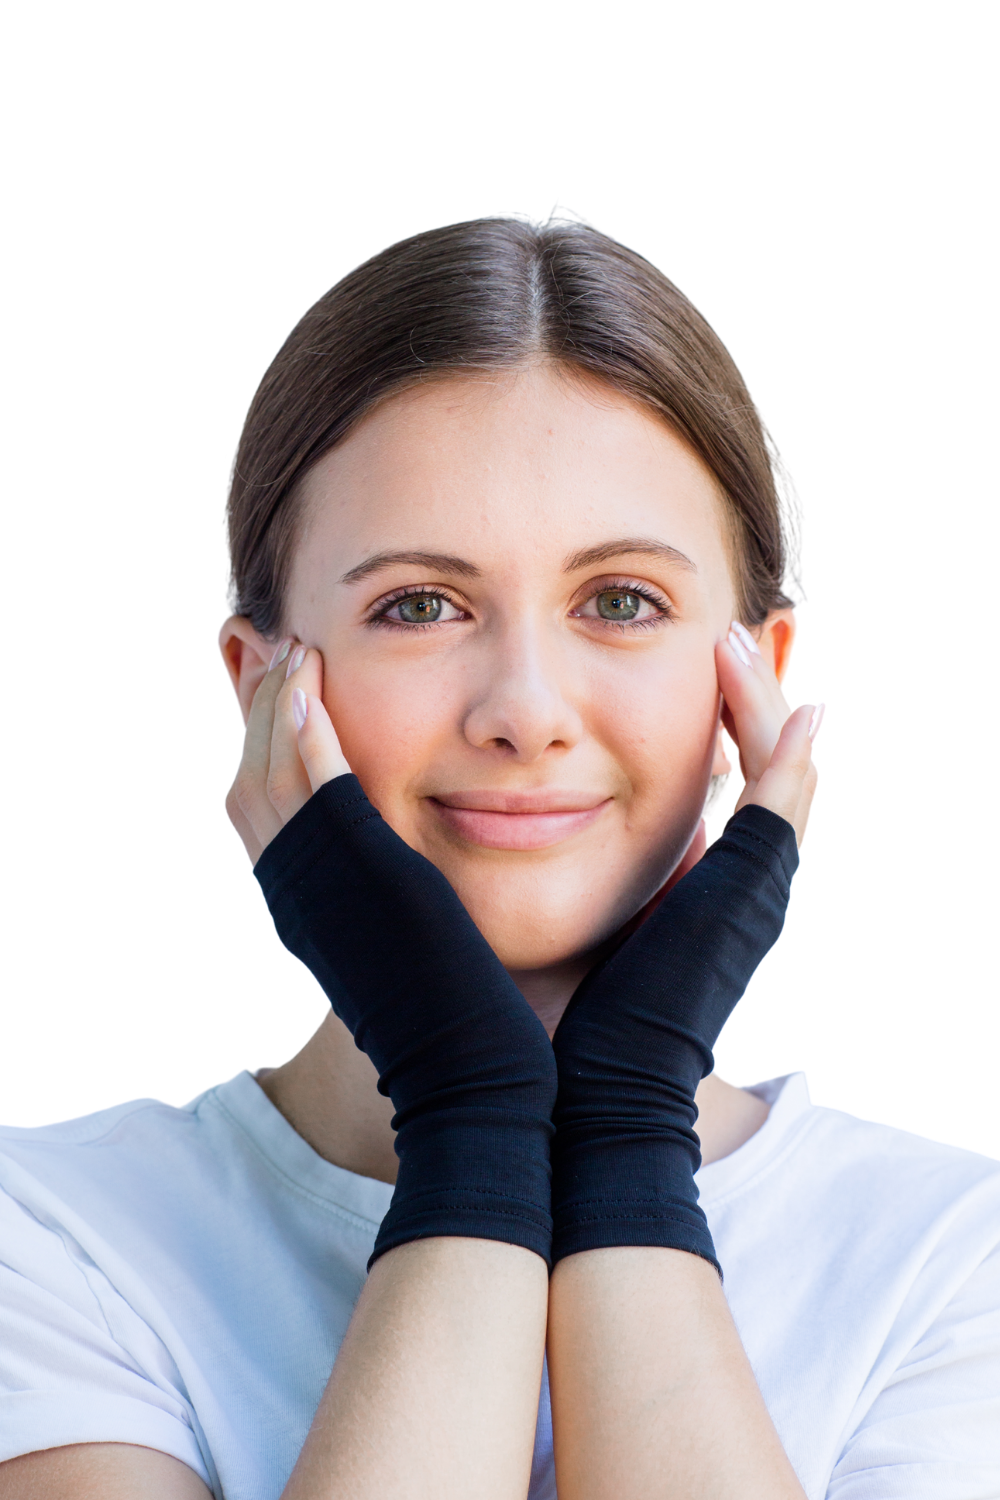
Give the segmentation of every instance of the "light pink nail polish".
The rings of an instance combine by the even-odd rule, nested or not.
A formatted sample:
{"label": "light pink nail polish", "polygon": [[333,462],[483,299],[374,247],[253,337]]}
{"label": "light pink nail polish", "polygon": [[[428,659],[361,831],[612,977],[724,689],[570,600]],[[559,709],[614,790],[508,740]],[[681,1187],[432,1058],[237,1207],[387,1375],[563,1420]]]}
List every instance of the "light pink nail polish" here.
{"label": "light pink nail polish", "polygon": [[289,661],[286,673],[286,680],[292,676],[301,666],[305,658],[306,652],[306,648],[300,645],[292,655]]}
{"label": "light pink nail polish", "polygon": [[825,703],[821,703],[815,707],[810,723],[808,734],[811,741],[815,739],[818,733],[822,723],[825,711]]}
{"label": "light pink nail polish", "polygon": [[308,700],[306,695],[301,689],[295,688],[292,695],[292,711],[297,730],[302,730],[308,715]]}
{"label": "light pink nail polish", "polygon": [[279,643],[269,664],[268,671],[272,670],[286,658],[292,645],[292,638],[287,638]]}
{"label": "light pink nail polish", "polygon": [[753,655],[760,655],[759,647],[751,633],[739,622],[734,620],[731,625],[731,629],[738,637],[749,653]]}
{"label": "light pink nail polish", "polygon": [[744,649],[739,639],[731,629],[728,638],[728,642],[735,655],[747,668],[751,668],[751,661],[749,656]]}

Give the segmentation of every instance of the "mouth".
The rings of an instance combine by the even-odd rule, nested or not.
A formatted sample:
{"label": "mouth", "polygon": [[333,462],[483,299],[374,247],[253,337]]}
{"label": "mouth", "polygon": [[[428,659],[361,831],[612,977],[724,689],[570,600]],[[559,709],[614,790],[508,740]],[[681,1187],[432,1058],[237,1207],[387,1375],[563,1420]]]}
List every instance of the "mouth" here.
{"label": "mouth", "polygon": [[518,792],[475,791],[445,794],[427,799],[444,825],[465,842],[485,848],[512,850],[536,850],[555,846],[588,827],[599,818],[612,801],[609,797],[599,798],[587,793],[543,789],[538,791]]}

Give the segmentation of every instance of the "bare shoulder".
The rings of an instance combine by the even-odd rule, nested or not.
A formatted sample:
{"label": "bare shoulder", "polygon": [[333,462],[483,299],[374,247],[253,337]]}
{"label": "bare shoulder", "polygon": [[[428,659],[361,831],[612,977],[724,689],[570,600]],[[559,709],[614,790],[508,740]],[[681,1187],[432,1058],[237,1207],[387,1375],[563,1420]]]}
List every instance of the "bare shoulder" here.
{"label": "bare shoulder", "polygon": [[139,1495],[145,1500],[211,1500],[211,1492],[188,1465],[164,1453],[144,1447],[115,1443],[94,1443],[56,1448],[25,1455],[0,1464],[0,1500],[138,1500]]}

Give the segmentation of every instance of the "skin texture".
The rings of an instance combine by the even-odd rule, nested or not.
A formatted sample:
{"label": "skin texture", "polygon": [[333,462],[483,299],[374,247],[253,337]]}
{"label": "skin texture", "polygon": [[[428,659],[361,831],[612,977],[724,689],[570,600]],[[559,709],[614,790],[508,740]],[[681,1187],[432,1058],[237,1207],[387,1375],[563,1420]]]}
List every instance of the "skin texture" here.
{"label": "skin texture", "polygon": [[608,1500],[626,1495],[627,1500],[792,1500],[804,1497],[766,1411],[714,1269],[698,1257],[671,1250],[635,1247],[593,1251],[560,1261],[552,1277],[548,1319],[548,1349],[559,1500]]}
{"label": "skin texture", "polygon": [[[304,522],[287,602],[288,652],[269,673],[274,647],[238,617],[222,628],[222,648],[248,724],[244,758],[226,806],[253,860],[316,787],[350,767],[393,828],[441,868],[551,1033],[579,979],[613,936],[693,857],[710,774],[729,769],[720,749],[720,709],[740,748],[744,796],[788,817],[802,836],[815,781],[807,732],[811,708],[789,715],[778,685],[794,632],[787,610],[757,628],[758,655],[726,644],[735,607],[724,513],[710,474],[667,427],[613,393],[542,365],[512,376],[439,381],[385,402],[312,471],[306,482]],[[526,1250],[484,1241],[439,1238],[405,1245],[379,1259],[363,1292],[302,1455],[285,1491],[286,1500],[375,1500],[390,1493],[412,1500],[513,1500],[526,1494],[543,1346],[548,1338],[560,1500],[802,1496],[760,1397],[713,1271],[695,1258],[668,1250],[599,1250],[562,1261],[549,1285],[543,1262]],[[389,1102],[376,1095],[374,1071],[333,1016],[295,1059],[260,1080],[274,1103],[322,1156],[350,1169],[393,1181]],[[97,1446],[37,1455],[0,1467],[0,1496],[146,1495],[181,1500],[204,1492],[193,1475],[144,1465],[143,1450]],[[706,1159],[729,1153],[761,1125],[766,1107],[713,1078],[698,1093]],[[437,621],[394,629],[371,621],[406,588],[446,601]],[[642,629],[601,619],[594,601],[615,591],[644,596]]]}
{"label": "skin texture", "polygon": [[[348,762],[392,828],[441,868],[503,962],[512,970],[535,970],[577,957],[616,930],[658,889],[686,849],[698,824],[717,745],[718,699],[712,656],[735,611],[718,495],[707,471],[669,431],[628,404],[544,368],[512,379],[438,382],[389,401],[315,467],[305,486],[306,522],[289,589],[288,632],[319,651],[328,665],[323,694]],[[588,827],[546,849],[511,852],[475,845],[442,814],[437,800],[481,792],[601,808]],[[671,622],[621,626],[584,614],[589,594],[625,579],[640,582],[673,610]],[[466,617],[402,630],[368,623],[380,600],[405,587],[440,587]],[[682,552],[693,564],[626,551],[606,560],[572,567],[575,556],[619,538],[649,538]],[[345,584],[343,577],[380,552],[439,554],[452,565],[397,563]]]}
{"label": "skin texture", "polygon": [[0,1497],[4,1500],[209,1500],[211,1492],[191,1469],[180,1461],[160,1452],[130,1444],[79,1444],[27,1455],[0,1465]]}

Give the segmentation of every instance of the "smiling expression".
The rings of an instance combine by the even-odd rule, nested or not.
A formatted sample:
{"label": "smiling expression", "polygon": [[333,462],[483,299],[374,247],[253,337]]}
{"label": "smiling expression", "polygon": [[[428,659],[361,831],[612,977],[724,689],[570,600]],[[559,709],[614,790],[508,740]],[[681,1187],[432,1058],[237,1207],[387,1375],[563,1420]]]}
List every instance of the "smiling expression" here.
{"label": "smiling expression", "polygon": [[663,422],[619,394],[541,364],[514,374],[437,379],[384,401],[310,471],[304,483],[302,530],[293,565],[285,614],[289,632],[323,652],[324,697],[349,762],[392,827],[443,871],[502,960],[512,969],[542,968],[589,950],[618,928],[650,898],[682,857],[701,815],[716,748],[719,706],[713,647],[726,633],[735,606],[723,505],[709,470]]}

